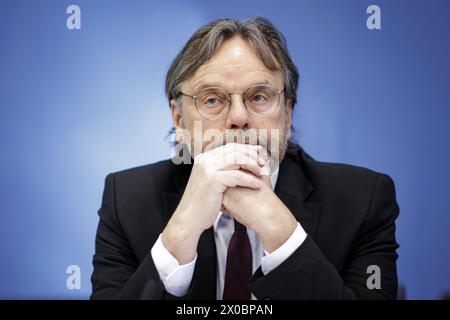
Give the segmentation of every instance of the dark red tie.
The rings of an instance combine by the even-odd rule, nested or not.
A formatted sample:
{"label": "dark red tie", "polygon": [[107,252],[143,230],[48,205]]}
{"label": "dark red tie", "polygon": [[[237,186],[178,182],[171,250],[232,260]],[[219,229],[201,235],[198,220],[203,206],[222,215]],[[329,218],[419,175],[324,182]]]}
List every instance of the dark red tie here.
{"label": "dark red tie", "polygon": [[228,246],[223,296],[223,300],[251,300],[251,292],[248,286],[249,281],[252,275],[252,254],[250,242],[247,233],[246,227],[235,220],[235,230]]}

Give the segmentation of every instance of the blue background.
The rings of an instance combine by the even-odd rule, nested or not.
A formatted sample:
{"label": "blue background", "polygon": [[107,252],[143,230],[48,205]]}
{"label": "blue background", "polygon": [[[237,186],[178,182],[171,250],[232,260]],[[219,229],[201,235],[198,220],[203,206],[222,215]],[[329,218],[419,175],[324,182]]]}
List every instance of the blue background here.
{"label": "blue background", "polygon": [[[172,123],[163,88],[165,74],[172,60],[193,32],[203,24],[220,17],[242,18],[258,15],[267,16],[286,36],[291,54],[300,71],[302,81],[294,119],[300,142],[316,159],[360,165],[388,173],[395,180],[401,213],[397,223],[397,234],[400,245],[398,267],[400,281],[405,284],[408,298],[439,299],[450,287],[450,208],[448,185],[450,177],[450,156],[448,140],[450,133],[450,1],[382,1],[378,0],[328,1],[12,1],[1,0],[0,8],[0,298],[87,298],[90,293],[91,260],[104,180],[107,173],[168,158],[171,151],[165,136]],[[380,5],[382,15],[382,30],[368,30],[366,26],[366,8],[371,4]],[[81,8],[82,30],[67,30],[66,25],[66,7],[77,3]],[[81,266],[82,290],[67,290],[65,269],[72,264]]]}

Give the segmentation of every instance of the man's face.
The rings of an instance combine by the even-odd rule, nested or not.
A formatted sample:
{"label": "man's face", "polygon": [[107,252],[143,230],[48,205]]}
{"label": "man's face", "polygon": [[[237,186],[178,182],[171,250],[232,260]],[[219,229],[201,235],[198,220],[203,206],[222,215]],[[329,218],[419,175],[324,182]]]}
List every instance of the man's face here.
{"label": "man's face", "polygon": [[[192,156],[230,142],[259,144],[267,148],[269,154],[280,158],[275,161],[281,161],[287,146],[287,141],[290,137],[290,131],[292,107],[292,102],[289,98],[285,103],[284,92],[280,97],[278,107],[270,114],[263,117],[252,114],[247,109],[240,94],[232,94],[228,113],[220,119],[214,120],[205,119],[196,109],[194,99],[184,96],[181,110],[176,107],[176,100],[171,101],[174,125],[177,130],[178,142],[188,145]],[[195,95],[202,89],[208,87],[221,87],[230,93],[237,92],[244,92],[249,88],[257,84],[268,84],[279,90],[285,89],[281,72],[269,70],[256,55],[246,40],[239,37],[235,37],[223,43],[210,60],[199,68],[194,75],[181,84],[181,92],[191,95]],[[220,139],[214,138],[204,132],[220,132]],[[225,136],[230,133],[235,135],[238,141],[230,141]],[[245,134],[252,132],[252,138],[257,131],[257,140],[251,139]],[[198,130],[200,126],[202,130],[202,135]],[[182,131],[190,133],[183,135]],[[202,150],[198,150],[200,145]]]}

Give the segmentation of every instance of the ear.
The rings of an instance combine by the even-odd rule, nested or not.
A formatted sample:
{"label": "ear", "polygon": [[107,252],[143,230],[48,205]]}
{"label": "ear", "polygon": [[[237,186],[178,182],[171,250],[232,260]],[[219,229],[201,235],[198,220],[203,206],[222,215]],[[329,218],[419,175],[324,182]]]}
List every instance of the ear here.
{"label": "ear", "polygon": [[176,141],[180,144],[184,143],[184,138],[182,132],[182,116],[178,107],[177,103],[175,99],[171,99],[170,102],[171,109],[173,122],[173,126],[175,127],[176,133],[175,131],[176,137]]}
{"label": "ear", "polygon": [[292,99],[288,99],[286,103],[286,109],[287,123],[288,129],[287,138],[288,140],[291,139],[291,130],[292,122],[293,104]]}

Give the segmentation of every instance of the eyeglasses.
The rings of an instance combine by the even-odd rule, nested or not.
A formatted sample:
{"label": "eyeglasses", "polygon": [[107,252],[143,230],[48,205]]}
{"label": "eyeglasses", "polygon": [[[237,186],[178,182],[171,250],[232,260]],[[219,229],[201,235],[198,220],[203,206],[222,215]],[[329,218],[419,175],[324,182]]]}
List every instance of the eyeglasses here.
{"label": "eyeglasses", "polygon": [[228,112],[231,102],[231,94],[239,94],[242,96],[244,104],[249,112],[254,115],[260,117],[265,117],[271,114],[278,107],[280,100],[280,96],[285,90],[278,90],[271,85],[261,84],[249,88],[245,92],[239,91],[231,93],[220,87],[212,87],[204,88],[195,95],[189,95],[180,91],[179,94],[190,97],[194,100],[196,108],[201,116],[209,120],[217,120],[223,118]]}

